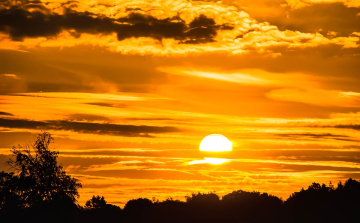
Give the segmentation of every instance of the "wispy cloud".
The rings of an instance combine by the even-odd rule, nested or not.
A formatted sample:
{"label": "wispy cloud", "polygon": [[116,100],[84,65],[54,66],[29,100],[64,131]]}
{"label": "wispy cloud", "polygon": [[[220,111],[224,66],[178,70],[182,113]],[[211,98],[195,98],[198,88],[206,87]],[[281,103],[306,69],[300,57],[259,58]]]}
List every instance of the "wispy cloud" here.
{"label": "wispy cloud", "polygon": [[144,137],[152,137],[148,134],[155,133],[177,132],[181,131],[175,127],[143,126],[128,125],[114,124],[101,123],[83,122],[74,122],[62,120],[36,121],[27,120],[23,119],[10,119],[0,118],[0,126],[6,128],[34,129],[43,130],[63,130],[79,132],[83,133],[96,134],[119,135],[123,136]]}
{"label": "wispy cloud", "polygon": [[13,114],[6,112],[1,112],[0,110],[0,115],[7,116],[13,116]]}
{"label": "wispy cloud", "polygon": [[1,74],[4,76],[8,78],[17,79],[22,79],[20,77],[15,74]]}
{"label": "wispy cloud", "polygon": [[157,69],[162,72],[167,73],[179,75],[188,75],[197,77],[217,80],[237,83],[248,84],[260,85],[264,84],[268,84],[271,82],[270,81],[257,77],[255,77],[250,74],[238,72],[234,73],[216,72],[204,71],[193,69],[187,70],[187,68],[179,67],[158,67]]}
{"label": "wispy cloud", "polygon": [[275,100],[290,101],[298,102],[317,105],[324,106],[329,106],[350,107],[360,107],[360,101],[358,95],[354,94],[354,92],[346,93],[334,90],[314,89],[289,88],[283,88],[285,89],[280,89],[274,90],[266,94],[268,97]]}

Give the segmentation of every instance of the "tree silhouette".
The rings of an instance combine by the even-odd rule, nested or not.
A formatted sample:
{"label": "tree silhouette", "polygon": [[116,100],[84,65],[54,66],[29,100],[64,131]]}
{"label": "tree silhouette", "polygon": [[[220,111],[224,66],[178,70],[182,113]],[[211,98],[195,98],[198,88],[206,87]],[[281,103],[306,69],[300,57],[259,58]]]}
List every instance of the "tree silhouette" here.
{"label": "tree silhouette", "polygon": [[19,220],[21,220],[21,218],[18,214],[22,212],[23,205],[20,201],[20,194],[16,193],[15,193],[13,185],[17,185],[18,183],[18,178],[14,177],[14,173],[6,173],[2,171],[1,173],[0,171],[0,219],[2,218],[1,217],[6,219],[6,216],[16,216],[14,220],[14,221]]}
{"label": "tree silhouette", "polygon": [[106,207],[106,203],[105,198],[102,196],[101,198],[98,194],[97,196],[93,195],[93,197],[89,200],[86,202],[85,207],[85,208],[90,209],[97,209]]}
{"label": "tree silhouette", "polygon": [[11,159],[6,163],[14,172],[8,173],[0,172],[0,196],[1,194],[0,208],[2,213],[9,213],[3,210],[17,208],[22,210],[27,209],[31,209],[33,213],[41,209],[60,209],[64,211],[75,207],[76,200],[79,196],[78,189],[82,186],[76,179],[66,174],[61,165],[58,165],[57,160],[59,152],[49,150],[49,146],[53,139],[49,133],[45,132],[37,136],[34,144],[24,147],[13,147],[11,151],[15,159]]}
{"label": "tree silhouette", "polygon": [[223,196],[222,200],[222,204],[224,213],[226,213],[224,217],[227,222],[278,222],[278,216],[281,210],[283,201],[281,199],[275,196],[269,195],[267,193],[253,192],[247,192],[242,190],[238,190]]}
{"label": "tree silhouette", "polygon": [[221,216],[220,205],[221,205],[219,196],[213,192],[206,193],[202,193],[198,192],[197,194],[193,193],[191,196],[187,196],[186,199],[186,203],[188,208],[187,211],[191,219],[188,219],[192,222],[216,222],[221,221]]}
{"label": "tree silhouette", "polygon": [[134,199],[127,202],[123,210],[124,212],[124,218],[125,222],[140,222],[138,223],[145,222],[155,222],[154,220],[155,208],[153,202],[146,198],[137,198],[139,199]]}
{"label": "tree silhouette", "polygon": [[308,189],[293,193],[284,204],[286,212],[288,216],[287,222],[341,222],[360,222],[360,218],[359,214],[360,210],[360,182],[357,181],[350,178],[346,181],[344,185],[340,182],[336,190],[330,181],[329,185],[314,183],[308,187]]}
{"label": "tree silhouette", "polygon": [[160,202],[161,201],[156,201],[154,204],[156,208],[156,218],[155,222],[160,223],[166,223],[170,222],[175,223],[191,222],[189,219],[191,218],[186,203],[182,201],[171,199],[173,198],[169,198],[165,200]]}
{"label": "tree silhouette", "polygon": [[111,223],[112,222],[119,222],[122,216],[122,212],[121,208],[114,205],[108,204],[107,203],[104,197],[102,196],[96,195],[98,196],[93,195],[91,199],[87,201],[82,212],[78,217],[79,217],[77,221],[78,222],[96,223],[103,222]]}

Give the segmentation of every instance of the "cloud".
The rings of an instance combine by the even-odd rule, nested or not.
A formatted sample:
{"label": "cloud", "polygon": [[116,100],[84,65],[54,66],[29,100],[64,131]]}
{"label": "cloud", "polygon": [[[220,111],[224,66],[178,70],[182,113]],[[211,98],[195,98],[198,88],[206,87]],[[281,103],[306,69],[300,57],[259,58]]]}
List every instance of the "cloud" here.
{"label": "cloud", "polygon": [[342,4],[347,7],[349,8],[354,7],[360,7],[360,2],[357,0],[286,0],[287,4],[293,9],[297,9],[311,6],[315,4],[326,4],[333,3]]}
{"label": "cloud", "polygon": [[9,116],[13,116],[13,114],[6,112],[1,112],[0,110],[0,115]]}
{"label": "cloud", "polygon": [[360,130],[360,125],[358,124],[352,124],[348,125],[338,125],[332,126],[336,128],[351,129],[356,130]]}
{"label": "cloud", "polygon": [[348,8],[343,3],[320,3],[311,5],[307,7],[303,7],[292,10],[287,11],[287,17],[289,17],[284,19],[285,13],[281,16],[269,18],[267,21],[276,26],[281,30],[297,30],[301,32],[310,33],[314,33],[318,32],[326,36],[332,37],[329,34],[336,32],[338,36],[349,36],[352,32],[359,31],[360,17],[356,15],[360,12],[360,8]]}
{"label": "cloud", "polygon": [[68,120],[71,121],[76,121],[80,122],[91,121],[89,122],[98,121],[110,121],[110,118],[105,116],[90,114],[70,114],[72,115],[68,115]]}
{"label": "cloud", "polygon": [[248,74],[248,71],[242,72],[229,73],[223,72],[209,71],[205,71],[197,70],[192,68],[176,67],[158,67],[157,70],[166,73],[178,75],[188,75],[197,77],[217,80],[236,83],[249,84],[259,85],[266,84],[270,83],[270,82],[264,79]]}
{"label": "cloud", "polygon": [[89,102],[91,103],[86,103],[86,104],[98,106],[105,107],[110,107],[125,108],[126,106],[127,105],[117,104],[109,103],[101,102]]}
{"label": "cloud", "polygon": [[[210,69],[207,67],[198,67],[200,68],[186,66],[182,67],[178,67],[164,66],[156,69],[167,74],[186,76],[216,80],[216,81],[229,82],[255,87],[262,88],[266,97],[278,101],[297,102],[319,106],[353,108],[360,106],[360,93],[351,91],[345,91],[326,89],[322,88],[323,83],[342,80],[347,81],[349,77],[343,77],[333,80],[319,76],[311,75],[310,73],[296,72],[271,72],[259,69],[251,69],[223,70],[214,68]],[[217,87],[221,88],[221,83],[217,82]],[[230,87],[224,85],[227,89]],[[204,82],[202,85],[205,86]]]}
{"label": "cloud", "polygon": [[195,160],[187,163],[190,165],[199,164],[211,164],[215,165],[222,164],[226,162],[230,162],[232,160],[227,159],[213,158],[207,158],[207,157],[202,160]]}
{"label": "cloud", "polygon": [[329,160],[331,161],[320,161],[318,160],[314,161],[298,160],[294,161],[293,159],[286,160],[282,160],[278,159],[278,160],[271,159],[267,160],[257,159],[236,159],[238,160],[234,160],[234,162],[236,161],[244,163],[270,163],[274,164],[295,165],[304,165],[309,166],[328,167],[345,168],[349,168],[360,169],[360,166],[358,162],[337,161]]}
{"label": "cloud", "polygon": [[[61,99],[79,99],[104,100],[125,101],[142,101],[146,100],[157,99],[154,97],[145,97],[146,94],[141,95],[141,94],[135,95],[137,94],[99,94],[95,93],[73,92],[43,92],[39,93],[35,92],[36,93],[32,92],[31,93],[27,93],[15,94],[13,94],[18,96],[35,97],[48,98]],[[94,104],[98,106],[98,103]]]}
{"label": "cloud", "polygon": [[60,130],[71,131],[90,134],[101,134],[114,135],[134,137],[152,137],[148,134],[155,133],[162,133],[179,132],[180,130],[174,127],[145,126],[125,125],[116,124],[98,123],[94,123],[76,122],[61,120],[39,121],[34,121],[23,119],[12,119],[0,118],[0,126],[6,128],[38,129],[47,130]]}
{"label": "cloud", "polygon": [[65,171],[69,173],[70,172],[74,172],[80,168],[82,166],[80,165],[70,165],[66,167],[65,170]]}
{"label": "cloud", "polygon": [[16,79],[21,79],[21,78],[14,74],[3,74],[4,76],[9,78]]}
{"label": "cloud", "polygon": [[343,141],[350,141],[358,142],[359,140],[352,139],[348,136],[347,135],[343,135],[327,133],[283,133],[279,134],[275,134],[275,136],[278,136],[282,138],[286,138],[298,140],[304,140],[308,139],[308,140],[327,139],[325,140],[331,139]]}
{"label": "cloud", "polygon": [[40,10],[29,10],[25,7],[12,6],[7,8],[0,9],[0,31],[4,32],[9,34],[14,41],[21,41],[27,37],[35,38],[36,37],[43,37],[50,38],[58,36],[64,30],[68,30],[74,37],[80,37],[82,33],[108,35],[115,32],[119,41],[134,37],[136,38],[143,37],[150,37],[160,41],[164,38],[172,38],[185,43],[189,42],[196,43],[212,42],[214,37],[219,29],[232,29],[232,27],[223,25],[216,25],[214,19],[209,18],[201,14],[188,24],[185,21],[178,17],[159,19],[152,16],[136,13],[131,13],[127,16],[116,19],[102,15],[97,15],[88,11],[82,12],[75,11],[69,8],[64,8],[64,14],[59,14],[52,12],[44,12]]}
{"label": "cloud", "polygon": [[[207,2],[201,1],[191,2],[183,0],[168,2],[163,0],[155,4],[150,2],[143,1],[125,2],[119,0],[118,4],[104,4],[96,2],[90,4],[80,3],[75,7],[71,7],[50,2],[46,3],[47,8],[43,6],[34,8],[14,6],[3,7],[0,11],[0,33],[1,48],[17,50],[22,50],[38,46],[43,47],[72,47],[78,45],[91,45],[103,47],[111,51],[125,54],[158,55],[166,55],[211,52],[223,52],[238,54],[254,51],[275,56],[280,56],[281,52],[274,52],[272,48],[281,46],[289,49],[295,48],[316,47],[321,45],[334,44],[349,48],[358,48],[359,37],[353,36],[342,36],[342,31],[328,29],[320,34],[318,28],[302,31],[304,26],[316,18],[301,24],[301,19],[288,19],[284,22],[285,13],[259,22],[252,18],[245,12],[236,7],[216,2]],[[357,31],[356,26],[351,25],[346,32],[350,34]],[[341,36],[333,36],[334,32]],[[346,26],[336,26],[342,28]]]}
{"label": "cloud", "polygon": [[358,96],[350,95],[344,93],[336,90],[329,90],[313,88],[304,89],[298,88],[285,88],[281,89],[277,89],[270,92],[266,96],[274,100],[289,101],[324,106],[347,107],[360,107],[360,101]]}

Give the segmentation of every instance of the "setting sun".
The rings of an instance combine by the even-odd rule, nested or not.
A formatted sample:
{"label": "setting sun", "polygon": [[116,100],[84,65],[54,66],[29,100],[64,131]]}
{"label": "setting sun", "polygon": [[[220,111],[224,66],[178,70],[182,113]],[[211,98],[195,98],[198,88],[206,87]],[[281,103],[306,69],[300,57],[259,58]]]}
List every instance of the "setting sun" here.
{"label": "setting sun", "polygon": [[200,146],[200,151],[216,152],[231,151],[232,151],[232,142],[231,142],[224,136],[220,134],[212,134],[207,136],[201,141]]}

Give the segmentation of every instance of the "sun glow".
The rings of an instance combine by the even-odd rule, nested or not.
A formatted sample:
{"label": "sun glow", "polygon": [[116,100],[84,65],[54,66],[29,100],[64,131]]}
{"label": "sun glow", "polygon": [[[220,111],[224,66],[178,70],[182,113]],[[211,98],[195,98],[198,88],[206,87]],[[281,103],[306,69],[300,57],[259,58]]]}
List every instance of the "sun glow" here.
{"label": "sun glow", "polygon": [[207,136],[201,141],[200,146],[200,151],[216,152],[231,151],[232,151],[232,142],[231,142],[224,136],[220,134],[212,134]]}
{"label": "sun glow", "polygon": [[204,160],[195,160],[188,163],[192,165],[195,164],[212,164],[216,165],[226,163],[224,162],[228,162],[231,160],[227,159],[213,158],[204,158]]}

